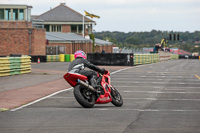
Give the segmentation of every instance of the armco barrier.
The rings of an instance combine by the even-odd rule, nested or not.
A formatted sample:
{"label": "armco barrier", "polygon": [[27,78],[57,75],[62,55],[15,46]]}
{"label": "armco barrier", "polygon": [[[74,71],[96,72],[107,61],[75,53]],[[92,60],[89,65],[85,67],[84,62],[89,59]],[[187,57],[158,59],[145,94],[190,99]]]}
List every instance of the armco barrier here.
{"label": "armco barrier", "polygon": [[121,53],[88,53],[87,56],[87,60],[96,65],[102,65],[117,66],[133,66],[133,54]]}
{"label": "armco barrier", "polygon": [[31,72],[31,62],[30,58],[32,57],[29,56],[24,56],[20,57],[0,57],[0,76],[4,76],[15,75],[20,74],[27,73]]}

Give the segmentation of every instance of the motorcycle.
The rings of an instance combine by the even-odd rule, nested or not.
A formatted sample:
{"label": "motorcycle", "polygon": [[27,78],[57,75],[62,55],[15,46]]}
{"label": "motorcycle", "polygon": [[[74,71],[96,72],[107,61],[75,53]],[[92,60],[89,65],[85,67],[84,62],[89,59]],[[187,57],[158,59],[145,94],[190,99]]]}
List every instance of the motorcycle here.
{"label": "motorcycle", "polygon": [[96,89],[94,88],[90,85],[87,77],[83,75],[71,71],[67,73],[63,76],[66,81],[73,87],[74,87],[74,96],[78,103],[82,106],[86,108],[91,108],[95,105],[93,104],[103,104],[111,102],[114,105],[118,107],[121,107],[123,104],[123,100],[121,95],[120,94],[111,84],[110,72],[107,69],[102,76],[99,72],[96,81],[97,83],[100,87]]}

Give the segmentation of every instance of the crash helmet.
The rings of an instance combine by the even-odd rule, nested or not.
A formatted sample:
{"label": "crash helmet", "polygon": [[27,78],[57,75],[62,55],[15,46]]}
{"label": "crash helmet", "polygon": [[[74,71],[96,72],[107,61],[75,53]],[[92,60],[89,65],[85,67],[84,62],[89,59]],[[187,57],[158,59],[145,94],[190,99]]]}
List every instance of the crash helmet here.
{"label": "crash helmet", "polygon": [[74,55],[75,59],[78,57],[82,57],[82,58],[86,59],[86,55],[83,51],[79,50],[75,52]]}

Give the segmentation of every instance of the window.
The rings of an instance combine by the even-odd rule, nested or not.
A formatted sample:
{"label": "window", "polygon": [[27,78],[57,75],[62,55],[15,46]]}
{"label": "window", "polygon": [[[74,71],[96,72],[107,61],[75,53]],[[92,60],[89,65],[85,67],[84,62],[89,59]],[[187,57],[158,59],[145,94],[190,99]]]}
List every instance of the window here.
{"label": "window", "polygon": [[61,25],[57,25],[57,32],[61,32]]}
{"label": "window", "polygon": [[78,33],[82,33],[83,27],[82,25],[78,25]]}
{"label": "window", "polygon": [[56,32],[56,26],[54,25],[51,26],[51,31],[54,32]]}
{"label": "window", "polygon": [[18,9],[13,9],[13,20],[18,20]]}
{"label": "window", "polygon": [[4,9],[0,9],[0,20],[4,19]]}
{"label": "window", "polygon": [[44,25],[44,27],[48,33],[50,31],[49,27],[51,26],[48,25]]}
{"label": "window", "polygon": [[77,33],[77,25],[71,25],[71,32],[73,33]]}
{"label": "window", "polygon": [[71,25],[71,32],[74,33],[82,33],[82,27],[83,29],[82,25]]}
{"label": "window", "polygon": [[24,20],[24,9],[19,9],[19,20]]}
{"label": "window", "polygon": [[11,9],[5,9],[5,20],[11,20]]}
{"label": "window", "polygon": [[45,25],[46,31],[51,32],[61,32],[62,26],[60,25]]}

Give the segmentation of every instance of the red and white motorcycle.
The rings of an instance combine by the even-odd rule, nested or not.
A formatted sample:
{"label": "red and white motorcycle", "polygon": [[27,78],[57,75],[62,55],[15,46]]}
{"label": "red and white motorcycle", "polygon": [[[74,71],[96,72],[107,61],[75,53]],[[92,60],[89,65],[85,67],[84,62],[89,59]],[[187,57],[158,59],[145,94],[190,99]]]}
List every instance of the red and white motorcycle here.
{"label": "red and white motorcycle", "polygon": [[97,80],[97,84],[101,85],[99,86],[102,86],[97,89],[95,89],[90,85],[89,84],[88,78],[86,76],[78,74],[78,73],[69,72],[67,73],[63,76],[66,81],[73,87],[74,87],[74,95],[78,103],[82,106],[86,108],[91,108],[95,105],[93,104],[103,104],[111,102],[114,105],[118,107],[120,107],[123,105],[123,101],[122,97],[118,91],[110,84],[110,73],[109,71],[105,71],[103,75],[99,74],[98,75]]}

